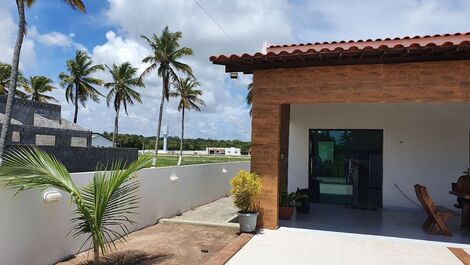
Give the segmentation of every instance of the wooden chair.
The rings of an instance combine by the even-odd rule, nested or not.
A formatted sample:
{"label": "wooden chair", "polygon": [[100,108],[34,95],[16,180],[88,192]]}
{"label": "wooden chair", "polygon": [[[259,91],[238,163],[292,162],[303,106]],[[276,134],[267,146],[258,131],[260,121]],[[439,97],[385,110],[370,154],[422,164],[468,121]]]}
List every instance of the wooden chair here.
{"label": "wooden chair", "polygon": [[437,234],[441,233],[447,236],[452,236],[452,234],[445,222],[449,217],[457,215],[456,213],[442,206],[435,206],[427,191],[426,187],[418,184],[414,185],[416,195],[420,202],[423,208],[426,212],[428,216],[421,228],[432,234]]}

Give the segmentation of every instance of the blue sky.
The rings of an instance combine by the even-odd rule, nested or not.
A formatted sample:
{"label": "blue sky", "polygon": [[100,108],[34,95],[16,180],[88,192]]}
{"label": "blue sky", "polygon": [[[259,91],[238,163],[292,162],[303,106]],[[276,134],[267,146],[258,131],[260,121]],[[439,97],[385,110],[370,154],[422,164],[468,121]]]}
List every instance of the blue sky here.
{"label": "blue sky", "polygon": [[[205,9],[225,28],[240,47],[234,44],[192,0],[84,0],[88,13],[84,15],[71,9],[60,0],[38,0],[34,6],[27,11],[28,31],[21,60],[21,67],[26,75],[46,75],[57,81],[57,76],[65,67],[65,61],[74,55],[76,49],[85,49],[96,63],[110,64],[128,61],[141,70],[146,67],[140,60],[150,52],[139,36],[159,33],[166,24],[174,31],[183,31],[183,45],[191,47],[196,55],[184,60],[192,66],[201,84],[207,106],[201,113],[189,113],[187,121],[187,136],[194,137],[250,140],[251,122],[245,102],[246,86],[250,81],[251,76],[243,76],[237,80],[230,80],[222,67],[213,65],[207,60],[210,55],[260,51],[263,40],[273,44],[394,37],[399,36],[462,32],[470,31],[470,1],[444,0],[347,1],[333,0],[242,0],[234,1],[212,0],[198,0]],[[152,76],[146,81],[147,87],[142,90],[144,104],[132,107],[128,116],[122,115],[121,132],[154,135],[161,84],[158,78]],[[0,43],[0,61],[11,62],[11,51],[16,35],[16,25],[17,15],[13,1],[0,1],[0,32],[4,33]],[[102,102],[98,104],[91,103],[79,111],[79,124],[97,132],[112,131],[114,113]],[[171,134],[179,134],[180,115],[176,108],[176,100],[170,100],[164,114],[164,123],[169,125]],[[62,103],[63,117],[72,119],[72,106],[65,101],[62,88],[52,93]],[[106,73],[100,73],[99,78],[110,79]]]}

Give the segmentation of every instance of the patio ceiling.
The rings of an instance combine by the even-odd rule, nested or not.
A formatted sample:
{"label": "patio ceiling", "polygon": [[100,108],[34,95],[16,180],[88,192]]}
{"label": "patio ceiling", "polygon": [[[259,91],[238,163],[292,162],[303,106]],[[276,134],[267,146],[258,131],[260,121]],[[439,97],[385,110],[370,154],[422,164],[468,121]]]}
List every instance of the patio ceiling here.
{"label": "patio ceiling", "polygon": [[421,36],[387,39],[349,41],[282,45],[269,46],[264,53],[236,55],[222,55],[209,57],[211,62],[220,65],[225,65],[225,72],[238,72],[251,73],[257,69],[283,68],[316,66],[366,64],[391,63],[421,62],[428,61],[463,60],[470,59],[470,33],[462,33],[428,36]]}

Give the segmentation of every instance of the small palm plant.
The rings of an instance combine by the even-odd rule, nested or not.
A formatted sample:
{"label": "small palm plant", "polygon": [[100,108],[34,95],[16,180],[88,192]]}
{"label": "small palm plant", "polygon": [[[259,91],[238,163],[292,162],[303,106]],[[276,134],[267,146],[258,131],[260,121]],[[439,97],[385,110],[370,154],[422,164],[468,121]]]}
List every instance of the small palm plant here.
{"label": "small palm plant", "polygon": [[65,166],[52,156],[36,148],[22,148],[10,152],[5,155],[4,161],[0,169],[0,183],[6,188],[16,190],[16,194],[34,188],[56,188],[70,194],[72,202],[77,206],[73,214],[71,236],[76,237],[83,234],[89,235],[83,245],[88,242],[92,245],[94,253],[94,264],[99,264],[100,252],[104,253],[114,246],[113,239],[124,240],[125,235],[129,232],[128,225],[135,223],[127,216],[135,213],[139,200],[137,193],[139,185],[135,172],[149,166],[151,162],[151,157],[143,156],[129,165],[119,162],[114,162],[109,170],[96,171],[91,182],[82,188],[76,186]]}

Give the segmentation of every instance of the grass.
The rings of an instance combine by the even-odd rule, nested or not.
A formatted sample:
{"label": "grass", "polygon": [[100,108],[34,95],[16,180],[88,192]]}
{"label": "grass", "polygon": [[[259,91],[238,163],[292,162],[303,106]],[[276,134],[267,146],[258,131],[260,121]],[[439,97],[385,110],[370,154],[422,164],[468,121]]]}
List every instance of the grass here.
{"label": "grass", "polygon": [[[244,161],[249,162],[251,158],[246,156],[238,157],[232,156],[234,157],[228,156],[195,156],[189,155],[191,156],[183,156],[182,165],[206,164],[211,163],[216,163],[235,162]],[[175,156],[167,155],[158,155],[157,163],[157,167],[177,166],[178,156],[174,155]]]}

